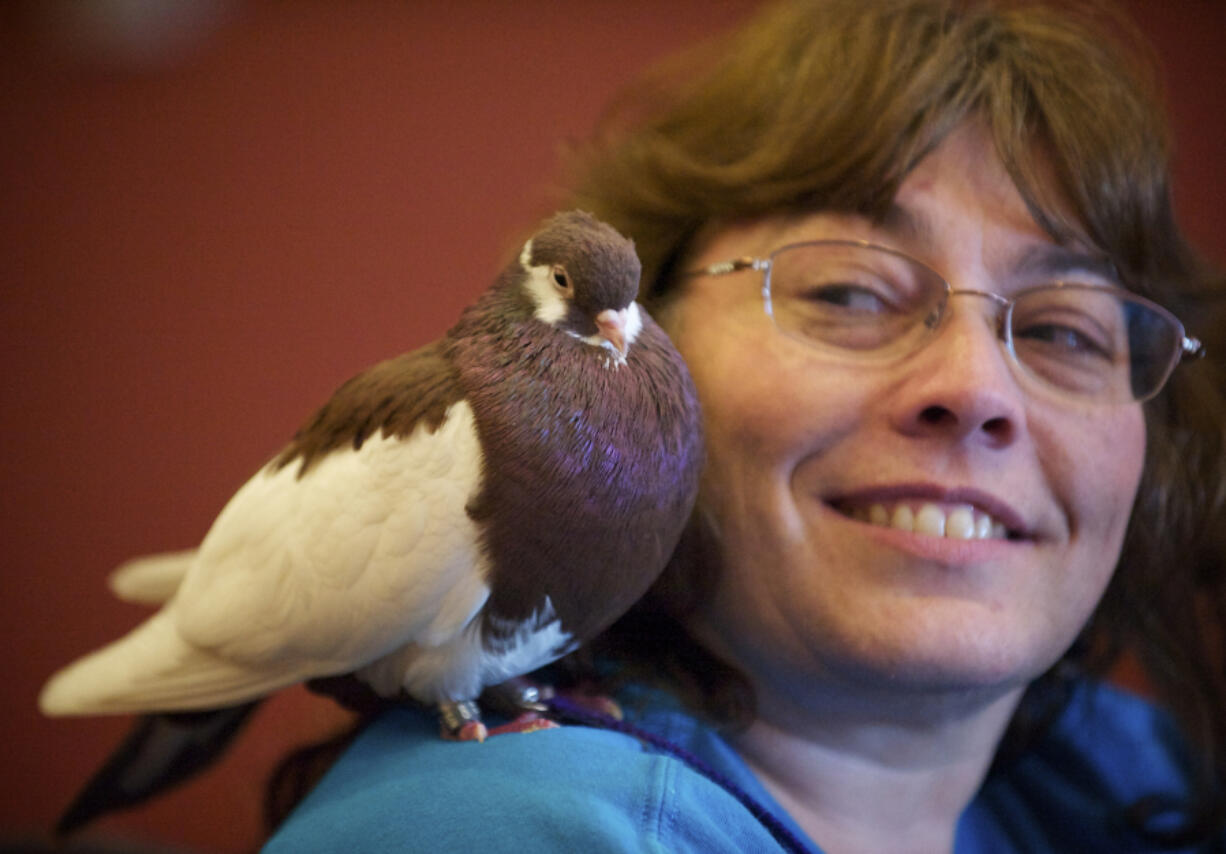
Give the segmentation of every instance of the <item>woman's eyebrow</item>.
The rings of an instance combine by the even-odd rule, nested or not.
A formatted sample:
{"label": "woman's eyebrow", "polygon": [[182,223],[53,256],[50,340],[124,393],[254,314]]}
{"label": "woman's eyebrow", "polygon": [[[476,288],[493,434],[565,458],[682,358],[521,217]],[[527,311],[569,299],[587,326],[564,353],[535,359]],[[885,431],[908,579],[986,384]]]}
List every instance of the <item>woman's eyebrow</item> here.
{"label": "woman's eyebrow", "polygon": [[[1119,272],[1108,256],[1071,245],[1044,242],[1030,245],[1000,265],[1003,270],[1015,275],[1058,279],[1075,274],[1090,275],[1119,285]],[[914,246],[928,248],[938,244],[936,229],[927,217],[892,201],[874,225],[893,237]]]}
{"label": "woman's eyebrow", "polygon": [[1105,256],[1073,247],[1054,244],[1041,244],[1030,246],[1013,259],[1010,268],[1020,274],[1058,279],[1074,274],[1086,274],[1118,284],[1119,276],[1116,266]]}

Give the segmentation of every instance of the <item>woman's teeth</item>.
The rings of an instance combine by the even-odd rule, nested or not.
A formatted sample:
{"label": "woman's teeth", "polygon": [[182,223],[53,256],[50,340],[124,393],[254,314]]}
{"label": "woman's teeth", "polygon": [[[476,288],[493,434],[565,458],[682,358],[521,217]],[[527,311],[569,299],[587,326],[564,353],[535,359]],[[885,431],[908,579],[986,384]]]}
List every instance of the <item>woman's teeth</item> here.
{"label": "woman's teeth", "polygon": [[927,502],[916,505],[901,503],[892,506],[879,503],[851,508],[846,514],[857,520],[879,526],[932,536],[960,539],[1007,539],[1006,527],[988,515],[968,505],[957,505],[946,507]]}

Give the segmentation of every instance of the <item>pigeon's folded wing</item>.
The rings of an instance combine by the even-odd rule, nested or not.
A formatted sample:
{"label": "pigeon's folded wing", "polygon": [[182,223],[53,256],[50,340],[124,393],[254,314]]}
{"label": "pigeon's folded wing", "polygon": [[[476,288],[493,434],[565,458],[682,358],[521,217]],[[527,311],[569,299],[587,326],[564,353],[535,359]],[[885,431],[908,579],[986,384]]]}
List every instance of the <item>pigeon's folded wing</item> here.
{"label": "pigeon's folded wing", "polygon": [[355,668],[407,642],[437,645],[461,630],[489,595],[479,531],[465,509],[480,483],[481,457],[470,408],[463,401],[452,405],[443,424],[433,432],[422,426],[405,438],[383,437],[368,439],[357,452],[331,454],[318,461],[301,480],[289,467],[262,472],[235,495],[201,545],[198,561],[170,608],[185,638],[230,659],[258,666],[275,666],[282,661],[307,661],[318,676]]}
{"label": "pigeon's folded wing", "polygon": [[196,709],[241,702],[305,679],[351,671],[407,643],[437,645],[460,633],[488,598],[488,572],[477,529],[465,506],[478,489],[483,462],[470,408],[462,399],[440,350],[433,345],[377,367],[348,383],[298,435],[284,454],[250,480],[227,504],[187,567],[175,596],[159,613],[124,637],[71,665],[51,679],[40,701],[45,711],[56,714]]}

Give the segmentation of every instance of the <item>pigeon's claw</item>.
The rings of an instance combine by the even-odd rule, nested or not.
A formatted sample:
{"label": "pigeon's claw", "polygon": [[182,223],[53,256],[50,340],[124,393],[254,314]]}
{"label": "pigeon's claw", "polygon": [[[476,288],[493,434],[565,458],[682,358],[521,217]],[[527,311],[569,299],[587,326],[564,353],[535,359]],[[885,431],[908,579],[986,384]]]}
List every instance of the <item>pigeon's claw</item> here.
{"label": "pigeon's claw", "polygon": [[489,735],[489,731],[482,721],[468,721],[457,730],[442,729],[442,734],[445,739],[459,742],[470,741],[483,742]]}

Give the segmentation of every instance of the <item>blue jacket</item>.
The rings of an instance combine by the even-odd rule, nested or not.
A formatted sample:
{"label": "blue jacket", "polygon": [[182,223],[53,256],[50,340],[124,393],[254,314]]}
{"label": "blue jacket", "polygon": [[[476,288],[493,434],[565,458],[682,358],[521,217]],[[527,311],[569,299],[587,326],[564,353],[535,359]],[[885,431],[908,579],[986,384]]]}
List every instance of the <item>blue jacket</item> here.
{"label": "blue jacket", "polygon": [[[265,847],[269,854],[320,852],[637,852],[691,852],[701,854],[783,851],[759,819],[725,789],[683,761],[622,733],[573,725],[535,733],[495,736],[482,744],[441,741],[433,715],[401,708],[383,715],[360,736]],[[1129,833],[1120,816],[1121,808],[1143,795],[1182,796],[1188,778],[1179,736],[1167,717],[1143,700],[1106,685],[1081,686],[1053,729],[1026,755],[988,779],[959,822],[955,854],[1018,852],[1138,852],[1156,850]],[[820,851],[776,803],[721,736],[689,715],[666,696],[642,691],[626,705],[628,721],[691,752],[762,806],[814,852]]]}

